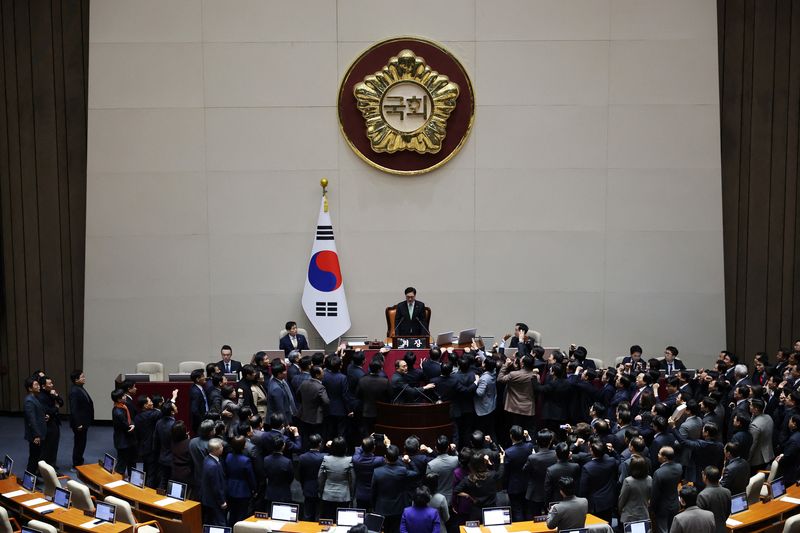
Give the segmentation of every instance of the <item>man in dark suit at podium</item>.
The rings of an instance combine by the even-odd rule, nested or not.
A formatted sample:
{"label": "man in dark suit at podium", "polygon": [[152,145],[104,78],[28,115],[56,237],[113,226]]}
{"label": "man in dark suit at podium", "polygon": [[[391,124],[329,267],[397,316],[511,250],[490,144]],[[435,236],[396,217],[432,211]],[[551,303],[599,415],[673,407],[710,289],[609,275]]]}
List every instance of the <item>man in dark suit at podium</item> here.
{"label": "man in dark suit at podium", "polygon": [[234,373],[239,375],[242,369],[242,363],[232,359],[232,347],[226,344],[221,347],[220,353],[222,359],[217,363],[217,367],[225,374]]}
{"label": "man in dark suit at podium", "polygon": [[396,305],[395,325],[394,336],[416,336],[429,335],[429,326],[426,321],[425,312],[425,306],[423,302],[416,300],[416,289],[412,286],[405,289],[406,299]]}

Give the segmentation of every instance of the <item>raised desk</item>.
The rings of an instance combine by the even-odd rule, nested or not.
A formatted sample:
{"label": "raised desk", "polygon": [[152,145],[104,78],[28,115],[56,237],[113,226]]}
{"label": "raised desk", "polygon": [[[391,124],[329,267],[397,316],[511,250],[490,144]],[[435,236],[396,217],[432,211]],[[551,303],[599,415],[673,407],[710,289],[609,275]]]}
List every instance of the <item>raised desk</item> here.
{"label": "raised desk", "polygon": [[[11,498],[2,497],[3,506],[18,513],[21,518],[26,522],[33,519],[42,521],[52,524],[60,531],[67,532],[90,531],[100,533],[133,533],[132,525],[118,521],[114,523],[104,523],[91,528],[84,528],[80,526],[92,520],[92,518],[87,516],[80,510],[75,508],[63,509],[57,509],[50,513],[44,515],[36,511],[36,507],[43,507],[46,503],[40,504],[33,508],[22,505],[22,503],[36,498],[45,498],[44,494],[39,492],[33,492]],[[0,481],[0,495],[22,489],[15,480],[10,478]]]}
{"label": "raised desk", "polygon": [[[545,522],[522,521],[524,522],[515,522],[504,527],[510,532],[524,531],[533,533],[540,532],[546,532],[557,531],[554,529],[549,529]],[[587,514],[585,526],[600,524],[607,524],[607,522],[596,516],[589,514]],[[485,533],[490,533],[490,528],[483,526],[481,526],[481,531]],[[465,526],[460,526],[460,532],[465,533]]]}
{"label": "raised desk", "polygon": [[[741,523],[737,525],[727,525],[728,531],[739,533],[762,530],[773,524],[779,523],[784,521],[797,513],[800,508],[798,504],[788,502],[777,499],[750,505],[748,510],[731,516],[730,519]],[[787,488],[785,496],[800,499],[800,487],[794,485]]]}
{"label": "raised desk", "polygon": [[193,532],[202,530],[202,515],[200,502],[189,500],[174,503],[163,507],[156,504],[159,500],[163,500],[166,496],[158,494],[154,489],[146,487],[141,489],[128,483],[114,487],[108,487],[107,484],[122,479],[122,475],[117,473],[110,474],[97,464],[87,464],[77,467],[79,478],[95,493],[102,497],[112,495],[130,502],[134,514],[140,522],[155,520],[160,524],[164,532]]}

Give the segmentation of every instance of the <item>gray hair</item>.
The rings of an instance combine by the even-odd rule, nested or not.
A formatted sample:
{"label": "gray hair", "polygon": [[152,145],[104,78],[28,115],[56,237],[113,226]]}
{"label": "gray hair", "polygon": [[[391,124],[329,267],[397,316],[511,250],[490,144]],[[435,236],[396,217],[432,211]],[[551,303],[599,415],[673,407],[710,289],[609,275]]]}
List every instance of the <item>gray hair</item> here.
{"label": "gray hair", "polygon": [[218,438],[212,438],[208,444],[208,449],[210,453],[215,453],[221,451],[224,447],[222,439]]}
{"label": "gray hair", "polygon": [[747,376],[748,374],[748,369],[746,365],[742,364],[737,364],[734,368],[734,375],[737,379],[741,379]]}
{"label": "gray hair", "polygon": [[198,429],[198,436],[202,439],[207,439],[211,437],[214,432],[215,426],[215,421],[207,419],[201,422]]}

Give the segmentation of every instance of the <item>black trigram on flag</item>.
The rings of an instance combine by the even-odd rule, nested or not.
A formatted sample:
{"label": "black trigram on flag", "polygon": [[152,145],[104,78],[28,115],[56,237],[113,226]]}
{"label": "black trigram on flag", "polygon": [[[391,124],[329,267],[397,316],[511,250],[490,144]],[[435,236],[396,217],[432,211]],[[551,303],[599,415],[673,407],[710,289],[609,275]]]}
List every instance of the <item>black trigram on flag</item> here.
{"label": "black trigram on flag", "polygon": [[332,226],[328,226],[318,225],[316,233],[316,240],[320,241],[325,240],[334,240],[333,230]]}
{"label": "black trigram on flag", "polygon": [[338,310],[338,305],[335,301],[333,302],[316,302],[316,316],[322,317],[326,316],[331,317],[337,316]]}

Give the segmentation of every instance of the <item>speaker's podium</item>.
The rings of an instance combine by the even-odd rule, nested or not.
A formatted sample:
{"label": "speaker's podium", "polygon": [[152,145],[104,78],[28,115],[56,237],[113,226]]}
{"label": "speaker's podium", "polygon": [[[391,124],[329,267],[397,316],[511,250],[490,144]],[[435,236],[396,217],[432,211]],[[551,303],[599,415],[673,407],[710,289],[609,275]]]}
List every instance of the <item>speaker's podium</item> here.
{"label": "speaker's podium", "polygon": [[445,435],[451,439],[453,434],[453,427],[450,415],[450,402],[446,402],[431,404],[394,404],[377,402],[377,421],[373,431],[377,433],[383,433],[389,437],[392,442],[400,446],[408,436],[415,435],[419,438],[421,443],[434,446],[439,435]]}
{"label": "speaker's podium", "polygon": [[428,349],[430,346],[430,338],[427,336],[415,336],[408,335],[404,336],[391,336],[391,345],[393,349],[402,349],[406,350],[423,349]]}

